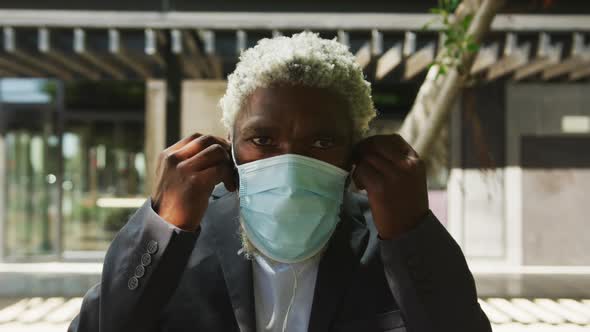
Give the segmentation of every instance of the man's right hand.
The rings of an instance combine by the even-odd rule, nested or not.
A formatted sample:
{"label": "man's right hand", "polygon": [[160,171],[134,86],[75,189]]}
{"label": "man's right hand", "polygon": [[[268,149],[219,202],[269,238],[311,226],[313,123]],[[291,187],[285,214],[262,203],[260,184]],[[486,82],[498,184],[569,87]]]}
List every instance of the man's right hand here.
{"label": "man's right hand", "polygon": [[237,189],[235,172],[230,154],[231,143],[221,138],[198,134],[193,134],[164,150],[160,155],[157,171],[157,180],[152,198],[155,211],[166,221],[184,230],[191,231],[197,230],[207,207],[209,197],[213,189],[221,181],[230,192]]}

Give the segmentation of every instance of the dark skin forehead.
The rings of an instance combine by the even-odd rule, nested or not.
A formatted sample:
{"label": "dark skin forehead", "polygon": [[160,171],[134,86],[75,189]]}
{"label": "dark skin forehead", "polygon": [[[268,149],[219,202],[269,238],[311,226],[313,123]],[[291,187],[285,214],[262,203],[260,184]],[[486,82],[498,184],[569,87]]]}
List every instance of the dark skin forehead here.
{"label": "dark skin forehead", "polygon": [[[236,150],[236,158],[240,164],[287,153],[303,155],[324,161],[345,169],[349,169],[352,146],[352,123],[347,103],[344,98],[328,89],[293,85],[277,85],[269,87],[256,89],[247,100],[243,108],[238,115],[234,124],[234,132],[233,143]],[[264,141],[264,145],[256,144]]]}

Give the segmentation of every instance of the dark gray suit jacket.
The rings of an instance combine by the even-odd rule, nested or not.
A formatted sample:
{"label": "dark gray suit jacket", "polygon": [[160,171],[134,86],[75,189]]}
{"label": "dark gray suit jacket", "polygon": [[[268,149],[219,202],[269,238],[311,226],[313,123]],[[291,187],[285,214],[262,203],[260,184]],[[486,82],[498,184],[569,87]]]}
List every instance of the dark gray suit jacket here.
{"label": "dark gray suit jacket", "polygon": [[[253,294],[252,263],[237,253],[241,246],[238,231],[239,204],[236,193],[229,193],[219,186],[214,191],[198,234],[180,231],[160,219],[151,208],[149,199],[132,217],[112,242],[105,258],[101,283],[90,289],[85,296],[80,313],[70,325],[69,332],[174,331],[256,331]],[[478,304],[474,281],[459,247],[431,212],[415,229],[394,240],[380,240],[373,224],[366,195],[347,194],[340,222],[320,262],[308,331],[318,332],[335,331],[405,331],[416,332],[439,331],[491,331],[490,323]]]}

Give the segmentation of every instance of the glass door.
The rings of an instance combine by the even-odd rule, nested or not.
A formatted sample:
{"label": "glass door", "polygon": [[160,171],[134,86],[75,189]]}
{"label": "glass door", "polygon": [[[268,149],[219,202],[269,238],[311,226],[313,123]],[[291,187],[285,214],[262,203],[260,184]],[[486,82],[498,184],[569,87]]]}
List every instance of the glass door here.
{"label": "glass door", "polygon": [[0,226],[2,226],[2,249],[4,261],[11,261],[56,259],[58,252],[58,240],[60,215],[59,206],[60,197],[59,176],[60,172],[59,147],[60,143],[57,131],[57,112],[49,96],[43,94],[44,80],[1,80],[0,87],[1,96],[0,103],[0,123],[1,156],[2,165],[0,174],[2,186],[0,196],[3,200],[0,212]]}
{"label": "glass door", "polygon": [[100,259],[115,235],[127,221],[132,213],[144,202],[145,159],[143,151],[143,116],[133,120],[124,120],[114,114],[109,121],[102,116],[98,117],[92,112],[88,112],[82,117],[67,118],[63,138],[63,158],[64,162],[63,201],[64,259]]}
{"label": "glass door", "polygon": [[[115,235],[134,212],[145,201],[144,108],[143,84],[132,83],[118,84],[111,82],[87,86],[76,81],[63,86],[52,80],[0,80],[0,261],[77,260],[101,260]],[[67,108],[60,103],[64,94],[68,96]]]}

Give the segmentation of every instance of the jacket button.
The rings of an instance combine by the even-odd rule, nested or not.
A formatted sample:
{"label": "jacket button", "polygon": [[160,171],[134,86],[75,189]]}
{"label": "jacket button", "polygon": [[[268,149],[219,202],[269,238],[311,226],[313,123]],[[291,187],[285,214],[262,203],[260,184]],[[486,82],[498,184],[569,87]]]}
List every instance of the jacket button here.
{"label": "jacket button", "polygon": [[150,240],[147,245],[147,252],[152,255],[156,253],[158,249],[158,242],[154,240]]}
{"label": "jacket button", "polygon": [[128,281],[128,288],[131,290],[133,290],[137,288],[139,283],[139,281],[137,277],[133,276]]}
{"label": "jacket button", "polygon": [[146,253],[141,256],[141,263],[143,266],[147,266],[151,264],[151,259],[152,261],[151,255],[148,253]]}
{"label": "jacket button", "polygon": [[135,277],[140,278],[144,276],[145,274],[145,267],[142,265],[138,265],[135,270]]}

